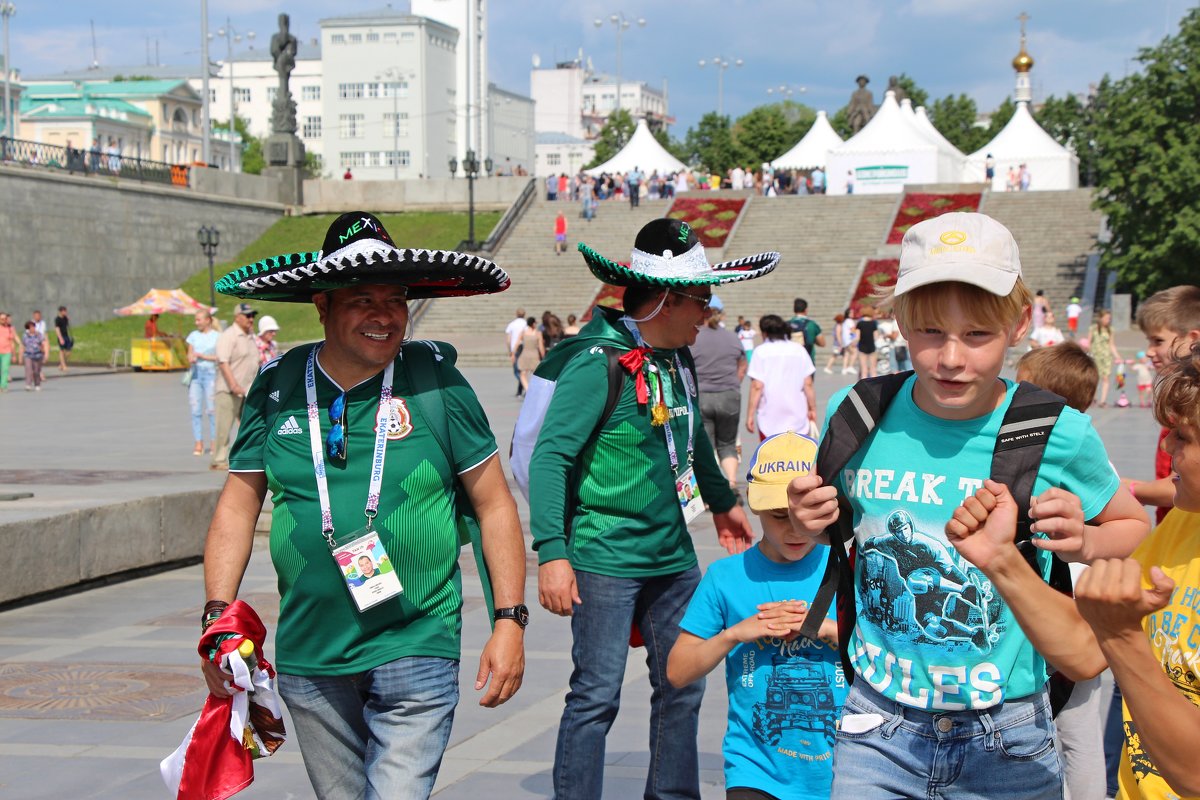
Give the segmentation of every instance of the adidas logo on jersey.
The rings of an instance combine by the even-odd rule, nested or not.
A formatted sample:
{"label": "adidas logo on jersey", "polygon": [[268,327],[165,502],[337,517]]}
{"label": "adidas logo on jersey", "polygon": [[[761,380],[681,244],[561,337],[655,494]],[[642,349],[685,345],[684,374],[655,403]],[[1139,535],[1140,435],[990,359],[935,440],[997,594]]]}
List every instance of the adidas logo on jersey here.
{"label": "adidas logo on jersey", "polygon": [[273,390],[269,395],[269,399],[275,402],[279,402],[280,394],[279,390]]}
{"label": "adidas logo on jersey", "polygon": [[280,427],[276,434],[282,436],[289,435],[302,434],[303,430],[299,425],[294,415],[288,418]]}

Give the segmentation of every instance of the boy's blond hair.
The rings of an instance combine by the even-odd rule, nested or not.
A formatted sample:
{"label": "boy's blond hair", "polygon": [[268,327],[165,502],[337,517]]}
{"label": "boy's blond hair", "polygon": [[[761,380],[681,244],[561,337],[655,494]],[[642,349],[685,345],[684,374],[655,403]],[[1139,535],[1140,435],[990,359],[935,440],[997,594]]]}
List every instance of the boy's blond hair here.
{"label": "boy's blond hair", "polygon": [[1085,413],[1090,406],[1094,397],[1099,378],[1098,370],[1092,357],[1075,342],[1067,341],[1054,346],[1034,349],[1021,357],[1017,364],[1016,371],[1018,379],[1025,380],[1062,396],[1070,407]]}
{"label": "boy's blond hair", "polygon": [[1137,324],[1143,333],[1148,336],[1165,329],[1181,337],[1193,330],[1200,330],[1200,287],[1191,285],[1181,285],[1160,291],[1148,298],[1139,305],[1136,317]]}
{"label": "boy's blond hair", "polygon": [[1154,413],[1158,422],[1165,427],[1173,428],[1183,424],[1200,429],[1200,342],[1197,342],[1185,353],[1173,356],[1165,366],[1156,383],[1154,394]]}
{"label": "boy's blond hair", "polygon": [[898,297],[894,296],[894,286],[885,288],[875,299],[878,308],[892,308],[896,320],[906,331],[929,325],[941,327],[947,323],[946,308],[950,299],[954,297],[972,321],[991,330],[1006,331],[1020,322],[1027,309],[1031,309],[1033,294],[1019,276],[1012,291],[1006,296],[999,296],[973,285],[956,281],[937,282],[918,287]]}

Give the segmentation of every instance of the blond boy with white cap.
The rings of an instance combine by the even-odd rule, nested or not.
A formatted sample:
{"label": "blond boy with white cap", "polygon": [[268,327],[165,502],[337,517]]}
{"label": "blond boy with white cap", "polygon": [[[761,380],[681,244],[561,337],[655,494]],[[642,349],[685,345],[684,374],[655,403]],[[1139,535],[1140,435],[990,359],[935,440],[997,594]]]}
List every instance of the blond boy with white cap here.
{"label": "blond boy with white cap", "polygon": [[[897,282],[889,298],[915,367],[875,424],[868,417],[856,385],[830,398],[826,428],[834,417],[865,427],[861,447],[827,484],[817,475],[798,478],[789,486],[790,512],[795,531],[818,536],[847,513],[857,549],[853,579],[858,618],[845,643],[853,673],[836,744],[833,798],[933,797],[978,798],[1061,798],[1063,786],[1047,692],[1048,670],[1057,669],[1073,680],[1093,676],[1104,666],[1092,654],[1069,599],[1046,586],[1051,550],[1068,560],[1083,561],[1130,552],[1149,527],[1144,514],[1130,494],[1121,492],[1101,442],[1086,416],[1064,407],[1049,430],[1032,489],[1032,521],[1041,576],[1033,570],[1009,539],[1005,548],[953,522],[958,516],[986,514],[1008,490],[988,480],[1001,425],[1017,386],[999,377],[1008,349],[1023,340],[1030,322],[1032,295],[1022,280],[1018,246],[1007,228],[981,213],[950,213],[912,226],[903,239]],[[838,408],[850,396],[847,413]]]}
{"label": "blond boy with white cap", "polygon": [[667,676],[673,685],[683,686],[703,677],[724,660],[729,701],[728,725],[724,743],[726,800],[802,800],[828,798],[832,776],[832,749],[835,725],[847,688],[837,650],[836,623],[825,619],[817,641],[796,636],[807,615],[807,601],[818,588],[829,548],[793,531],[787,514],[787,486],[793,478],[812,473],[818,445],[808,437],[790,431],[764,439],[752,456],[748,476],[748,504],[760,519],[764,536],[753,548],[711,564],[697,589],[680,624],[681,631],[668,659]]}

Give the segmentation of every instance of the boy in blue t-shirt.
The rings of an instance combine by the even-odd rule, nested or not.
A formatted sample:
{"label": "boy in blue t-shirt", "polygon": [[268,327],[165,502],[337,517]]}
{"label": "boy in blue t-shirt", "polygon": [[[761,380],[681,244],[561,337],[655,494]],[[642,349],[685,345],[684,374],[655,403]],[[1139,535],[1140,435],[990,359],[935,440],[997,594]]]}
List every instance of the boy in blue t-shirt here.
{"label": "boy in blue t-shirt", "polygon": [[[800,477],[789,486],[789,509],[795,531],[818,536],[839,518],[839,492],[853,510],[857,622],[846,646],[855,674],[837,734],[833,798],[953,796],[956,800],[1061,797],[1063,788],[1047,694],[1048,663],[1072,680],[1090,677],[1102,668],[1080,640],[1070,599],[1042,581],[1049,568],[1049,552],[1040,553],[1041,577],[1026,563],[971,563],[964,540],[947,538],[946,528],[957,508],[973,500],[989,476],[994,445],[1016,385],[999,377],[1008,348],[1022,341],[1030,322],[1032,296],[1022,279],[1017,245],[1008,229],[981,213],[950,213],[912,226],[903,238],[897,281],[890,298],[900,330],[908,340],[914,371],[833,485],[823,485],[820,476]],[[1035,546],[1074,562],[1128,555],[1149,529],[1145,514],[1129,492],[1121,492],[1101,441],[1085,415],[1065,407],[1049,435],[1035,482],[1032,514]],[[830,416],[847,397],[862,402],[847,389],[830,399]]]}
{"label": "boy in blue t-shirt", "polygon": [[838,653],[836,623],[829,618],[822,623],[819,642],[795,637],[806,617],[806,601],[819,588],[829,548],[793,533],[787,514],[787,486],[793,477],[811,472],[816,453],[815,441],[790,431],[764,440],[755,452],[749,470],[748,503],[761,519],[764,538],[750,550],[713,563],[708,569],[691,600],[681,624],[681,633],[668,658],[667,677],[678,688],[703,677],[724,659],[729,700],[728,725],[724,743],[726,800],[804,800],[829,797],[832,774],[832,747],[836,723],[847,689]]}

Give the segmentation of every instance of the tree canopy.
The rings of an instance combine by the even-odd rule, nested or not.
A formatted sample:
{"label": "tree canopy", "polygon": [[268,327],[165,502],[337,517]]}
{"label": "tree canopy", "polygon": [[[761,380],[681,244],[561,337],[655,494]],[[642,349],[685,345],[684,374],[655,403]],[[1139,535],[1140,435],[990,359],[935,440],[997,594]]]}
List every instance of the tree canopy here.
{"label": "tree canopy", "polygon": [[1179,32],[1157,46],[1143,49],[1137,58],[1143,70],[1116,81],[1106,77],[1097,90],[1093,111],[1095,120],[1091,133],[1094,140],[1099,191],[1096,206],[1108,215],[1111,240],[1104,245],[1104,265],[1117,270],[1123,283],[1143,296],[1171,285],[1196,283],[1196,264],[1200,262],[1200,205],[1196,201],[1196,186],[1200,184],[1200,26],[1200,8],[1193,8],[1182,19]]}
{"label": "tree canopy", "polygon": [[636,129],[636,124],[630,112],[623,108],[611,112],[595,143],[594,158],[584,169],[590,169],[606,162],[618,153],[622,149],[632,136]]}

